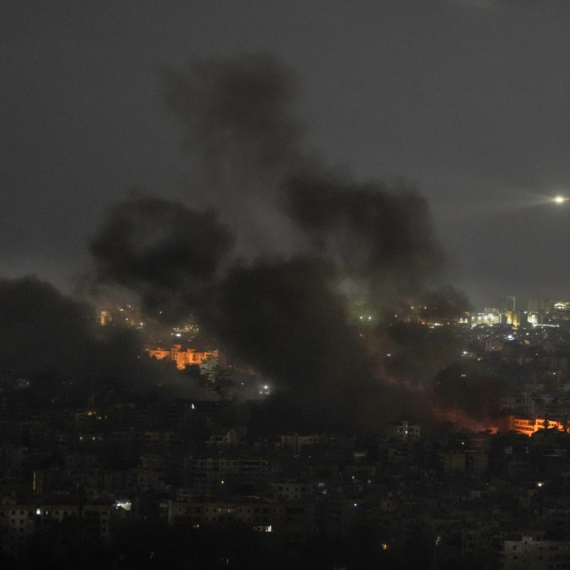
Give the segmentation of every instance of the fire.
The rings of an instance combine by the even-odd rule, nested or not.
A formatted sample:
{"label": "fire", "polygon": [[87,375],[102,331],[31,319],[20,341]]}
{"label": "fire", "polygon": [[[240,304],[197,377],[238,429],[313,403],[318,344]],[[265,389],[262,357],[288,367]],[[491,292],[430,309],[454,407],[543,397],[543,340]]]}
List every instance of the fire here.
{"label": "fire", "polygon": [[466,413],[457,409],[437,409],[436,412],[438,418],[443,421],[452,423],[458,430],[467,430],[473,432],[489,431],[496,434],[499,428],[497,420],[488,417],[486,420],[478,420],[471,417]]}
{"label": "fire", "polygon": [[531,436],[534,433],[542,429],[555,429],[566,432],[569,426],[563,422],[555,420],[539,419],[518,418],[510,417],[509,428],[513,431]]}

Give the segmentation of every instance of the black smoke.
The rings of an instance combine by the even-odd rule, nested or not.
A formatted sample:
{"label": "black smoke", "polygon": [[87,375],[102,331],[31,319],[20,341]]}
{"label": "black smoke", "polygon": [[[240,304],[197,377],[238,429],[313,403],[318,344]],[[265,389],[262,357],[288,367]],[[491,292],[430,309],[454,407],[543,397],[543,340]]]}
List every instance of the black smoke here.
{"label": "black smoke", "polygon": [[231,199],[237,185],[249,185],[249,192],[256,191],[265,194],[276,189],[267,185],[274,177],[281,178],[288,176],[307,160],[310,150],[305,122],[299,118],[298,109],[302,89],[300,79],[293,69],[269,53],[254,53],[231,57],[191,61],[181,69],[164,68],[159,72],[163,81],[165,105],[169,114],[185,127],[185,136],[182,145],[191,170],[191,177],[199,177],[195,190],[212,192],[217,196],[226,191],[224,198]]}
{"label": "black smoke", "polygon": [[322,176],[318,178],[296,177],[289,182],[286,200],[289,213],[308,235],[314,248],[334,254],[347,277],[362,282],[368,287],[370,294],[369,299],[376,308],[389,306],[402,299],[425,294],[426,288],[435,284],[444,266],[444,254],[435,236],[431,215],[427,203],[412,186],[400,183],[393,188],[382,182],[359,184]]}
{"label": "black smoke", "polygon": [[500,413],[498,404],[508,391],[508,383],[505,379],[489,371],[483,370],[474,363],[456,362],[440,370],[435,376],[432,383],[433,388],[434,404],[443,412],[462,413],[467,417],[487,425],[496,427],[501,425],[505,420]]}
{"label": "black smoke", "polygon": [[397,389],[381,383],[355,328],[349,324],[347,300],[335,290],[338,278],[336,266],[332,260],[321,257],[297,256],[290,259],[259,260],[249,266],[239,265],[231,270],[220,286],[218,331],[224,341],[247,361],[252,363],[277,382],[285,396],[296,403],[298,414],[302,409],[307,417],[319,415],[319,425],[329,428],[359,424],[369,429],[377,429],[386,416],[388,400],[395,404]]}
{"label": "black smoke", "polygon": [[163,384],[165,391],[169,389],[179,390],[184,386],[176,374],[149,360],[140,358],[140,342],[134,330],[97,326],[95,308],[62,294],[50,284],[33,277],[0,281],[0,380],[26,379],[34,386],[41,386],[48,382],[75,386],[72,391],[65,390],[79,399],[94,391],[103,383],[126,386],[131,390],[152,391],[159,384]]}
{"label": "black smoke", "polygon": [[252,258],[259,254],[290,253],[294,248],[296,228],[282,211],[279,198],[291,174],[315,170],[318,160],[309,140],[307,128],[299,113],[302,91],[301,82],[295,70],[268,52],[190,61],[180,69],[164,68],[158,73],[163,83],[166,111],[184,130],[182,150],[189,168],[182,185],[182,193],[197,207],[213,206],[220,211],[222,221],[230,226],[236,235],[241,254]]}
{"label": "black smoke", "polygon": [[89,314],[85,307],[62,295],[52,286],[35,278],[26,278],[15,280],[0,280],[0,361],[4,374],[25,378],[30,378],[52,370],[69,378],[82,369],[82,363],[85,358],[90,358],[93,337],[89,326]]}
{"label": "black smoke", "polygon": [[[273,380],[287,401],[291,428],[299,415],[320,417],[320,426],[349,425],[375,429],[413,405],[411,395],[385,381],[376,358],[363,342],[363,334],[350,318],[350,290],[366,296],[367,305],[384,309],[401,300],[424,295],[438,283],[444,267],[444,256],[436,238],[427,204],[414,189],[402,184],[359,183],[333,175],[309,144],[306,127],[299,114],[300,82],[293,70],[269,54],[258,54],[192,62],[180,70],[162,70],[167,109],[185,128],[183,147],[189,166],[179,203],[135,196],[115,205],[90,242],[100,282],[119,284],[139,294],[147,310],[188,311],[199,316],[202,325],[217,337],[223,348],[251,364]],[[193,209],[197,203],[216,207],[221,216]]]}
{"label": "black smoke", "polygon": [[229,230],[218,221],[216,213],[212,210],[201,212],[191,210],[181,203],[134,192],[127,199],[111,206],[106,219],[91,240],[90,249],[99,271],[106,281],[115,283],[138,294],[147,310],[156,313],[160,311],[166,316],[179,316],[186,306],[203,313],[201,307],[209,304],[211,288],[217,280],[220,266],[233,248],[233,237]]}

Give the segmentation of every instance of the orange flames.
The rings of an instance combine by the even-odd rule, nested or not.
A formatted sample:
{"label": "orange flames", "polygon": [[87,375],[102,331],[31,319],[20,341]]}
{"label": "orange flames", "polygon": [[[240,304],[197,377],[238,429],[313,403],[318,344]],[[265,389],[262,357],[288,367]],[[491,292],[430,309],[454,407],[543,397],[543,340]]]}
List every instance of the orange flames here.
{"label": "orange flames", "polygon": [[488,418],[484,420],[478,420],[471,417],[466,413],[457,409],[437,409],[436,412],[438,418],[443,421],[452,423],[458,430],[465,430],[475,432],[488,431],[496,434],[499,429],[499,423],[496,419]]}
{"label": "orange flames", "polygon": [[568,431],[568,425],[563,422],[555,420],[520,418],[510,417],[509,428],[513,431],[531,436],[534,433],[542,429],[556,429],[560,431]]}

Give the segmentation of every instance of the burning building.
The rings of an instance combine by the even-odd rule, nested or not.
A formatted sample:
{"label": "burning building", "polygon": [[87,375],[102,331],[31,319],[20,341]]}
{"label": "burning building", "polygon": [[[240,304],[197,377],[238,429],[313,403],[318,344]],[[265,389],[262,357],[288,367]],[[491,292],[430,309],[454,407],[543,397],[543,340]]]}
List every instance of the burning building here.
{"label": "burning building", "polygon": [[175,344],[168,348],[163,348],[159,347],[151,348],[147,348],[149,357],[161,360],[166,358],[176,362],[178,370],[183,370],[186,366],[195,364],[200,366],[217,362],[219,354],[217,349],[201,351],[191,348],[182,349],[182,344]]}
{"label": "burning building", "polygon": [[536,432],[543,429],[557,429],[566,432],[568,429],[568,421],[563,421],[533,418],[535,419],[523,418],[515,418],[510,418],[509,426],[510,430],[530,436]]}

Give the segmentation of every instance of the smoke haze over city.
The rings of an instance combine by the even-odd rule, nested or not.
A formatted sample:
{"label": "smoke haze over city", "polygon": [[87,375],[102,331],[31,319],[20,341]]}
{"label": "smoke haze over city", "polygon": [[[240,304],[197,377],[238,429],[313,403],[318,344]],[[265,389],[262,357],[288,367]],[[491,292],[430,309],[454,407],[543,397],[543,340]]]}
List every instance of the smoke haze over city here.
{"label": "smoke haze over city", "polygon": [[[344,419],[372,430],[400,414],[417,409],[413,396],[388,383],[373,360],[379,356],[367,353],[358,329],[350,321],[351,308],[358,300],[374,313],[375,324],[400,303],[423,303],[444,277],[444,254],[437,241],[426,201],[403,182],[391,187],[381,182],[357,184],[346,174],[336,177],[306,142],[307,128],[295,113],[300,81],[293,71],[270,54],[246,54],[239,57],[193,61],[180,70],[164,70],[167,105],[185,127],[183,148],[190,161],[181,203],[139,194],[110,207],[109,215],[89,244],[96,263],[96,280],[125,287],[139,295],[147,311],[181,319],[184,314],[195,314],[227,350],[259,369],[311,410],[323,407],[332,425]],[[202,214],[192,207],[200,198],[219,213],[219,221],[212,209]],[[458,307],[457,318],[470,306]]]}

